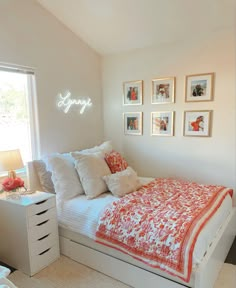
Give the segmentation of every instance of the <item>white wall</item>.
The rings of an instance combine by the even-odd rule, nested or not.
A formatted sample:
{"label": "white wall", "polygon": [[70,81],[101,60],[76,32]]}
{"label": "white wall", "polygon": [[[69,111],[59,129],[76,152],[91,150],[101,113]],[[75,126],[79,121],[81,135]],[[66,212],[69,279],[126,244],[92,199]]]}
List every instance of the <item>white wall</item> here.
{"label": "white wall", "polygon": [[[36,73],[40,136],[40,146],[42,155],[57,151],[69,151],[81,148],[93,146],[103,140],[102,106],[101,83],[101,57],[98,55],[51,15],[34,1],[28,0],[1,0],[0,5],[0,62],[8,63],[32,67],[35,68]],[[82,116],[76,111],[72,113],[65,114],[57,110],[56,105],[56,97],[59,92],[63,92],[67,89],[70,90],[75,98],[86,96],[92,99],[93,105],[91,109]]]}
{"label": "white wall", "polygon": [[[169,176],[185,178],[204,182],[217,183],[235,187],[235,125],[235,33],[235,29],[220,29],[203,39],[198,35],[190,36],[186,35],[186,41],[167,44],[151,49],[144,49],[103,58],[103,65],[101,74],[101,57],[91,49],[35,2],[28,0],[0,0],[0,62],[34,67],[36,71],[40,133],[40,146],[42,155],[55,151],[67,151],[96,145],[103,140],[103,115],[104,122],[105,139],[112,139],[115,148],[123,152],[131,166],[135,168],[141,176]],[[184,79],[185,75],[208,72],[215,72],[215,91],[214,102],[184,103]],[[207,138],[189,137],[184,137],[182,131],[184,110],[196,110],[198,109],[213,109],[213,116],[212,137]],[[91,110],[82,116],[75,113],[65,115],[56,109],[55,101],[57,94],[69,88],[74,96],[89,96],[94,104]],[[176,103],[167,105],[151,105],[151,79],[165,76],[176,76]],[[159,110],[176,110],[175,129],[175,137],[164,137],[150,136],[150,112]],[[130,107],[122,105],[122,82],[131,80],[144,80],[144,102],[142,106]],[[143,136],[124,136],[122,115],[124,111],[140,111],[144,112],[143,131]],[[103,105],[102,102],[102,88],[103,92]]]}
{"label": "white wall", "polygon": [[[236,188],[235,175],[235,143],[236,128],[235,113],[236,108],[235,97],[235,35],[234,27],[226,29],[220,29],[204,38],[199,35],[186,35],[185,41],[168,44],[151,49],[144,49],[112,56],[103,57],[103,85],[104,107],[104,122],[105,136],[112,139],[116,148],[124,153],[130,165],[136,169],[139,175],[150,176],[178,177],[208,183],[221,184]],[[185,75],[202,73],[215,72],[215,86],[214,101],[208,102],[185,103],[184,93]],[[183,114],[184,110],[213,110],[212,137],[183,137]],[[151,79],[166,76],[176,76],[176,104],[151,105]],[[175,124],[175,137],[168,137],[150,136],[150,112],[160,110],[174,110],[176,115]],[[144,80],[144,104],[140,106],[122,106],[122,82],[132,80]],[[143,111],[143,136],[124,135],[122,113],[132,111]]]}

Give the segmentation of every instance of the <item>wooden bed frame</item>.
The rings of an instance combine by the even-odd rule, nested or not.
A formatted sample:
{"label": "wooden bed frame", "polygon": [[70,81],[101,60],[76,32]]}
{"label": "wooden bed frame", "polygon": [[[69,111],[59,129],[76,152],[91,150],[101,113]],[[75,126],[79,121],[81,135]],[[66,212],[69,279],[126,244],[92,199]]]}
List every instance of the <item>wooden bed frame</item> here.
{"label": "wooden bed frame", "polygon": [[[157,274],[139,267],[133,263],[132,264],[108,254],[102,249],[92,247],[88,244],[80,241],[76,234],[77,233],[69,233],[70,237],[63,233],[64,228],[59,228],[60,246],[61,255],[62,254],[78,262],[114,278],[126,284],[136,288],[150,287],[161,288],[179,288],[183,287],[202,288],[213,288],[216,280],[236,235],[236,208],[233,208],[224,225],[220,228],[219,232],[212,243],[204,257],[200,265],[193,270],[189,285],[181,281],[177,278],[170,277],[166,274],[161,273]],[[33,190],[42,190],[36,173],[34,168],[33,163],[29,162],[27,167],[29,188]],[[97,243],[95,247],[100,247]]]}

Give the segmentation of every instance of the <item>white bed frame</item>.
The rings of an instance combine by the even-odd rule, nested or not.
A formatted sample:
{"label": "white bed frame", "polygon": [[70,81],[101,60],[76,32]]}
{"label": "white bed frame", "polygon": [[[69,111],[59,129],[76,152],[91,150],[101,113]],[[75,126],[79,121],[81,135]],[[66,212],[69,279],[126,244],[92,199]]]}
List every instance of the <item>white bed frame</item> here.
{"label": "white bed frame", "polygon": [[[80,263],[90,267],[135,288],[151,287],[160,288],[179,288],[183,287],[202,288],[213,288],[216,280],[236,235],[236,208],[233,208],[225,223],[220,230],[203,259],[200,265],[194,269],[194,272],[192,273],[189,286],[183,283],[177,278],[168,279],[169,276],[164,277],[112,256],[98,250],[90,247],[80,242],[78,237],[66,237],[61,231],[64,229],[59,229],[60,243],[61,254],[62,254]],[[31,190],[42,190],[39,183],[38,177],[31,162],[28,165],[28,184]]]}

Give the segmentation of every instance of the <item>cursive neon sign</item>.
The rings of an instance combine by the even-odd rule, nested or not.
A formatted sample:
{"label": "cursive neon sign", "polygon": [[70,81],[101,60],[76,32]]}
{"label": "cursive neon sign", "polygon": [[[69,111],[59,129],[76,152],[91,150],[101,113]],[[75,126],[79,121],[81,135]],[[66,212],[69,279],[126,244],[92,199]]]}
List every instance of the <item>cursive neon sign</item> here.
{"label": "cursive neon sign", "polygon": [[63,110],[64,113],[68,113],[70,109],[74,106],[80,106],[79,112],[82,114],[84,113],[85,109],[93,105],[90,98],[84,99],[74,99],[71,97],[71,93],[70,91],[66,91],[64,95],[61,93],[58,94],[58,100],[57,107]]}

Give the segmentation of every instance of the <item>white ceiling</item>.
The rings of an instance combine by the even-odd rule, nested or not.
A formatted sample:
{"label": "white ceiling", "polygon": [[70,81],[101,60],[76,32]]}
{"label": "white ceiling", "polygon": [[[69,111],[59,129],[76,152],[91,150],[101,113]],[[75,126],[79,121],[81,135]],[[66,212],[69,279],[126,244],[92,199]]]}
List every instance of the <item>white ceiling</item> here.
{"label": "white ceiling", "polygon": [[207,35],[209,33],[221,29],[225,29],[235,24],[236,0],[36,0],[46,9],[49,11],[91,47],[101,54],[106,55],[141,48],[156,46],[165,43],[170,43],[183,40],[186,36],[191,37],[196,37],[201,34]]}

